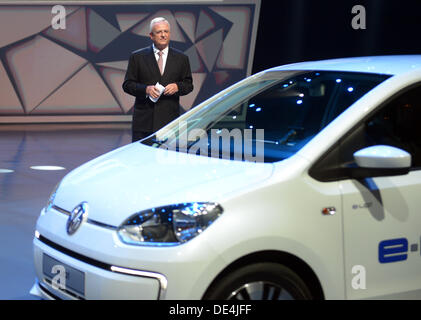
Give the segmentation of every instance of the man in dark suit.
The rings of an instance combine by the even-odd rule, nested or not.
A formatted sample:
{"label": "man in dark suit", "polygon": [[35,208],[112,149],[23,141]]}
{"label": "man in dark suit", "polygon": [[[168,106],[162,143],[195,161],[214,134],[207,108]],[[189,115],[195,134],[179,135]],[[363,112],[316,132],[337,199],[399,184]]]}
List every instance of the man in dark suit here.
{"label": "man in dark suit", "polygon": [[[160,17],[152,20],[150,24],[150,37],[153,43],[150,47],[144,48],[136,51],[131,54],[127,70],[123,84],[123,90],[127,93],[136,97],[133,113],[132,132],[132,142],[140,140],[158,130],[179,116],[179,97],[190,93],[193,89],[191,70],[188,58],[185,54],[175,49],[169,47],[170,37],[170,25],[166,19]],[[156,85],[158,83],[164,87],[162,94]],[[156,102],[151,101],[159,98]]]}

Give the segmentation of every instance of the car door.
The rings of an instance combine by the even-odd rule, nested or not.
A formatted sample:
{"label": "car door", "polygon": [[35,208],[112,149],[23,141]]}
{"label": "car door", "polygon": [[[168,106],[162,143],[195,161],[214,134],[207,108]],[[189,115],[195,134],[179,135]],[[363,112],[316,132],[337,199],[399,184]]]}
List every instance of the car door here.
{"label": "car door", "polygon": [[345,281],[347,298],[353,299],[364,298],[421,298],[421,134],[421,85],[417,85],[393,98],[378,109],[356,129],[349,134],[349,138],[341,146],[345,161],[352,167],[352,154],[363,147],[375,145],[391,145],[409,152],[412,157],[412,164],[408,174],[377,177],[371,176],[359,179],[342,179],[339,183],[343,200],[344,225]]}

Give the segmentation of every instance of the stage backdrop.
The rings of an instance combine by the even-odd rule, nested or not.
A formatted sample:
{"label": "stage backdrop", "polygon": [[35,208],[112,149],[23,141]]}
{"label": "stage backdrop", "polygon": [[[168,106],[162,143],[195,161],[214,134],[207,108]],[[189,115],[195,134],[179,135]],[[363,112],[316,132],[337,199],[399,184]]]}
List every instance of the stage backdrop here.
{"label": "stage backdrop", "polygon": [[151,44],[149,36],[149,22],[153,17],[163,16],[170,22],[172,40],[170,45],[189,56],[194,84],[194,91],[181,99],[182,108],[186,110],[232,84],[248,76],[251,72],[260,5],[260,0],[224,1],[188,2],[174,1],[136,2],[66,1],[25,1],[0,1],[0,123],[29,122],[130,121],[134,98],[124,93],[121,87],[131,52]]}

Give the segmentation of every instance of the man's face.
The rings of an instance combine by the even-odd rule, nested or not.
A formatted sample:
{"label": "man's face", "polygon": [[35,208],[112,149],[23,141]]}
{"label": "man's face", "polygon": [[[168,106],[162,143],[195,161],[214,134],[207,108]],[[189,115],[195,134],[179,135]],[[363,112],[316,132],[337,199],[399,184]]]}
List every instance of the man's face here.
{"label": "man's face", "polygon": [[152,32],[150,33],[150,37],[156,47],[160,50],[161,50],[165,49],[168,45],[170,41],[170,28],[167,22],[160,22],[153,25]]}

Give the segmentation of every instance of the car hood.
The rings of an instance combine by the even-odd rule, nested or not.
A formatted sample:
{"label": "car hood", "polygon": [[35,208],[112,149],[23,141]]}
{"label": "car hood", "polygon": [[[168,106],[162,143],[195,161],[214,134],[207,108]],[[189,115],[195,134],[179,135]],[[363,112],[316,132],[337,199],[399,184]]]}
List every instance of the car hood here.
{"label": "car hood", "polygon": [[109,225],[118,226],[130,216],[142,210],[169,204],[197,201],[218,201],[241,189],[252,187],[257,183],[271,176],[273,169],[273,165],[269,164],[223,160],[198,156],[177,152],[154,148],[137,143],[133,143],[97,158],[75,169],[63,178],[56,193],[54,204],[63,209],[70,211],[80,203],[84,201],[88,202],[89,208],[88,218]]}

